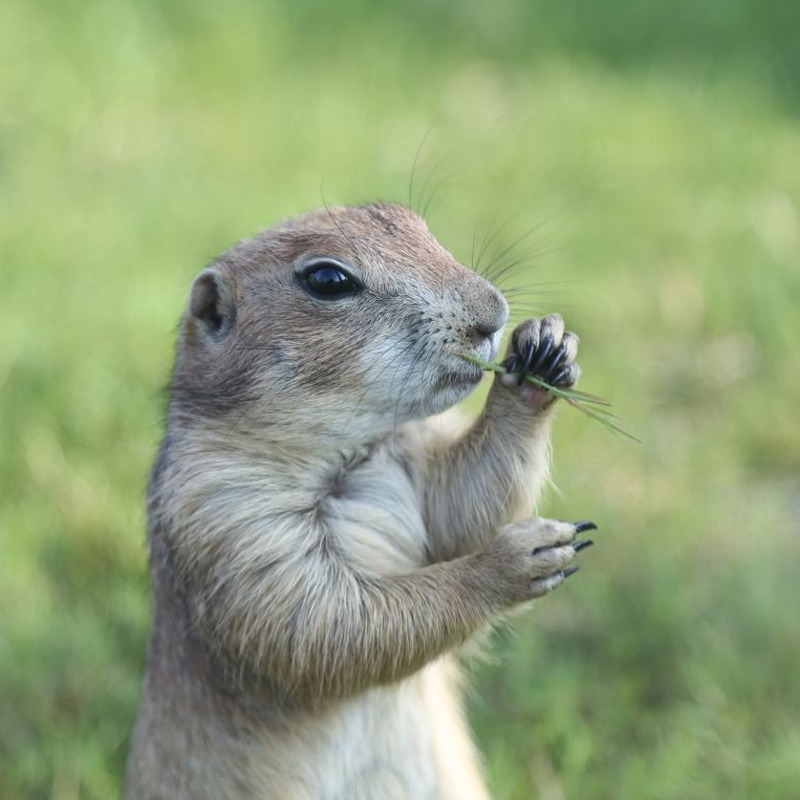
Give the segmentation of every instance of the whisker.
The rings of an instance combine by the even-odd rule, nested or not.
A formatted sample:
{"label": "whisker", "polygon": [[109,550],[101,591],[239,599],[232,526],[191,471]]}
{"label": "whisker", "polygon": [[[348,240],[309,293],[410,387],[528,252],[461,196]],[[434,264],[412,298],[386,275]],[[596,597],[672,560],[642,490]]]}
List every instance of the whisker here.
{"label": "whisker", "polygon": [[407,385],[409,376],[410,376],[418,363],[422,355],[422,351],[415,356],[415,357],[404,374],[401,383],[394,409],[392,429],[397,430],[397,422],[399,414],[400,403],[403,398],[403,393]]}
{"label": "whisker", "polygon": [[[366,396],[369,391],[382,377],[386,368],[384,368],[366,381],[355,403],[353,403],[352,410],[346,421],[341,429],[341,433],[346,433],[353,420],[364,404]],[[417,344],[418,329],[415,327],[405,334],[398,344],[400,346],[407,342],[394,356],[393,364],[399,360],[411,349]]]}
{"label": "whisker", "polygon": [[409,208],[416,210],[413,191],[416,171],[419,159],[423,149],[434,128],[434,124],[431,123],[423,137],[416,151],[413,162],[409,181],[408,202]]}
{"label": "whisker", "polygon": [[[495,255],[484,273],[486,275],[492,275],[496,274],[493,270],[505,257],[512,253],[520,244],[528,239],[545,224],[540,222],[529,228]],[[529,250],[519,256],[513,263],[516,264],[521,262],[528,258],[532,258],[538,252]]]}
{"label": "whisker", "polygon": [[511,223],[518,215],[514,215],[501,224],[486,238],[481,247],[478,254],[477,260],[473,266],[474,271],[485,274],[481,267],[482,260],[488,249],[497,238]]}
{"label": "whisker", "polygon": [[425,219],[427,219],[431,207],[435,199],[439,196],[449,180],[449,175],[441,178],[430,194],[420,214]]}
{"label": "whisker", "polygon": [[322,192],[322,185],[320,186],[321,198],[324,208],[329,218],[334,225],[343,237],[353,248],[356,253],[360,251],[360,249],[354,240],[347,234],[333,215],[329,206]]}

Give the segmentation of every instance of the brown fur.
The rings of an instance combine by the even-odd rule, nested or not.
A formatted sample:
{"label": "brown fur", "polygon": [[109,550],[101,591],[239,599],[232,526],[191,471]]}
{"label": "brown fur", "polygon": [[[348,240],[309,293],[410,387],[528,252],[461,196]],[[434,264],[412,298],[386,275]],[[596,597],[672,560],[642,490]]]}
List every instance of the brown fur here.
{"label": "brown fur", "polygon": [[[493,358],[507,314],[506,301],[487,281],[458,264],[433,238],[420,218],[398,205],[325,209],[285,222],[235,246],[196,279],[180,332],[168,427],[149,485],[149,535],[154,592],[154,618],[142,700],[126,777],[128,798],[483,798],[486,794],[458,700],[452,652],[501,612],[559,586],[573,555],[574,526],[528,517],[547,471],[549,402],[543,394],[496,379],[482,414],[471,426],[448,409],[470,391],[480,377],[457,353]],[[322,301],[303,290],[296,271],[311,257],[335,257],[365,286],[353,297]],[[557,316],[543,320],[568,342]],[[538,323],[526,323],[517,337],[538,329]]]}

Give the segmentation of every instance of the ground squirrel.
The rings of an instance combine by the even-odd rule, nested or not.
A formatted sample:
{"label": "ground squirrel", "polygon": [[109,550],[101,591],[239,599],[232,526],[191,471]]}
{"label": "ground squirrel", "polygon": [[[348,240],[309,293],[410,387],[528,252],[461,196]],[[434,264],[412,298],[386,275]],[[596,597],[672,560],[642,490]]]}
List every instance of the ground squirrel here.
{"label": "ground squirrel", "polygon": [[[376,204],[352,208],[330,207],[282,223],[234,246],[196,278],[180,329],[167,429],[149,481],[148,507],[154,614],[143,693],[125,784],[129,800],[192,798],[414,799],[487,797],[459,701],[454,651],[500,613],[560,586],[586,541],[575,537],[592,524],[559,522],[529,516],[547,472],[552,396],[508,374],[496,376],[481,414],[470,423],[451,408],[478,384],[482,371],[458,354],[494,359],[508,315],[506,299],[489,281],[462,266],[433,238],[422,218],[400,205]],[[537,374],[562,387],[575,384],[577,339],[555,314],[516,327],[506,356],[513,372]]]}

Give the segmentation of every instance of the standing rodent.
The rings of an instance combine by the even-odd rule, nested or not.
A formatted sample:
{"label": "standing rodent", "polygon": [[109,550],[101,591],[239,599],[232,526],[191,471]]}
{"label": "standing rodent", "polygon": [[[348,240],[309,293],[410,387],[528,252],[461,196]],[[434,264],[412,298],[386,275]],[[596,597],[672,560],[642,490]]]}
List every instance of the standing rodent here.
{"label": "standing rodent", "polygon": [[[362,799],[483,798],[487,796],[459,702],[454,650],[501,613],[561,585],[581,544],[574,537],[592,524],[556,522],[528,516],[547,473],[552,396],[509,375],[496,376],[481,415],[471,424],[449,409],[477,386],[482,372],[458,353],[493,359],[508,315],[506,300],[488,281],[460,265],[433,238],[422,219],[402,206],[380,204],[322,209],[278,225],[236,245],[196,278],[180,330],[167,429],[149,482],[148,505],[154,612],[143,695],[128,765],[126,791],[129,799],[321,798]],[[523,323],[514,331],[508,355],[511,367],[570,387],[578,378],[577,341],[556,314]]]}

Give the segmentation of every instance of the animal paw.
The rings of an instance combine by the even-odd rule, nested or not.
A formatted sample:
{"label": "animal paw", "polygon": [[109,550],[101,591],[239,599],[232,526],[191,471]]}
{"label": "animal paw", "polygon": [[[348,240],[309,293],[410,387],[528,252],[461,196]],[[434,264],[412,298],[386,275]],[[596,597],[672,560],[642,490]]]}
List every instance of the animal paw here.
{"label": "animal paw", "polygon": [[578,552],[593,544],[593,540],[586,538],[580,539],[576,538],[581,532],[597,529],[592,522],[567,522],[538,518],[532,518],[508,525],[501,529],[483,551],[493,584],[498,588],[506,604],[511,605],[545,595],[559,586],[579,569],[573,563]]}
{"label": "animal paw", "polygon": [[525,380],[526,376],[532,376],[556,388],[571,388],[576,384],[580,374],[580,367],[575,361],[579,341],[577,335],[564,329],[564,324],[560,314],[549,314],[540,320],[532,318],[519,325],[513,333],[507,356],[503,364],[508,372],[499,376],[500,383],[510,389],[517,390],[521,399],[528,405],[540,410],[551,404],[555,398],[548,391]]}

